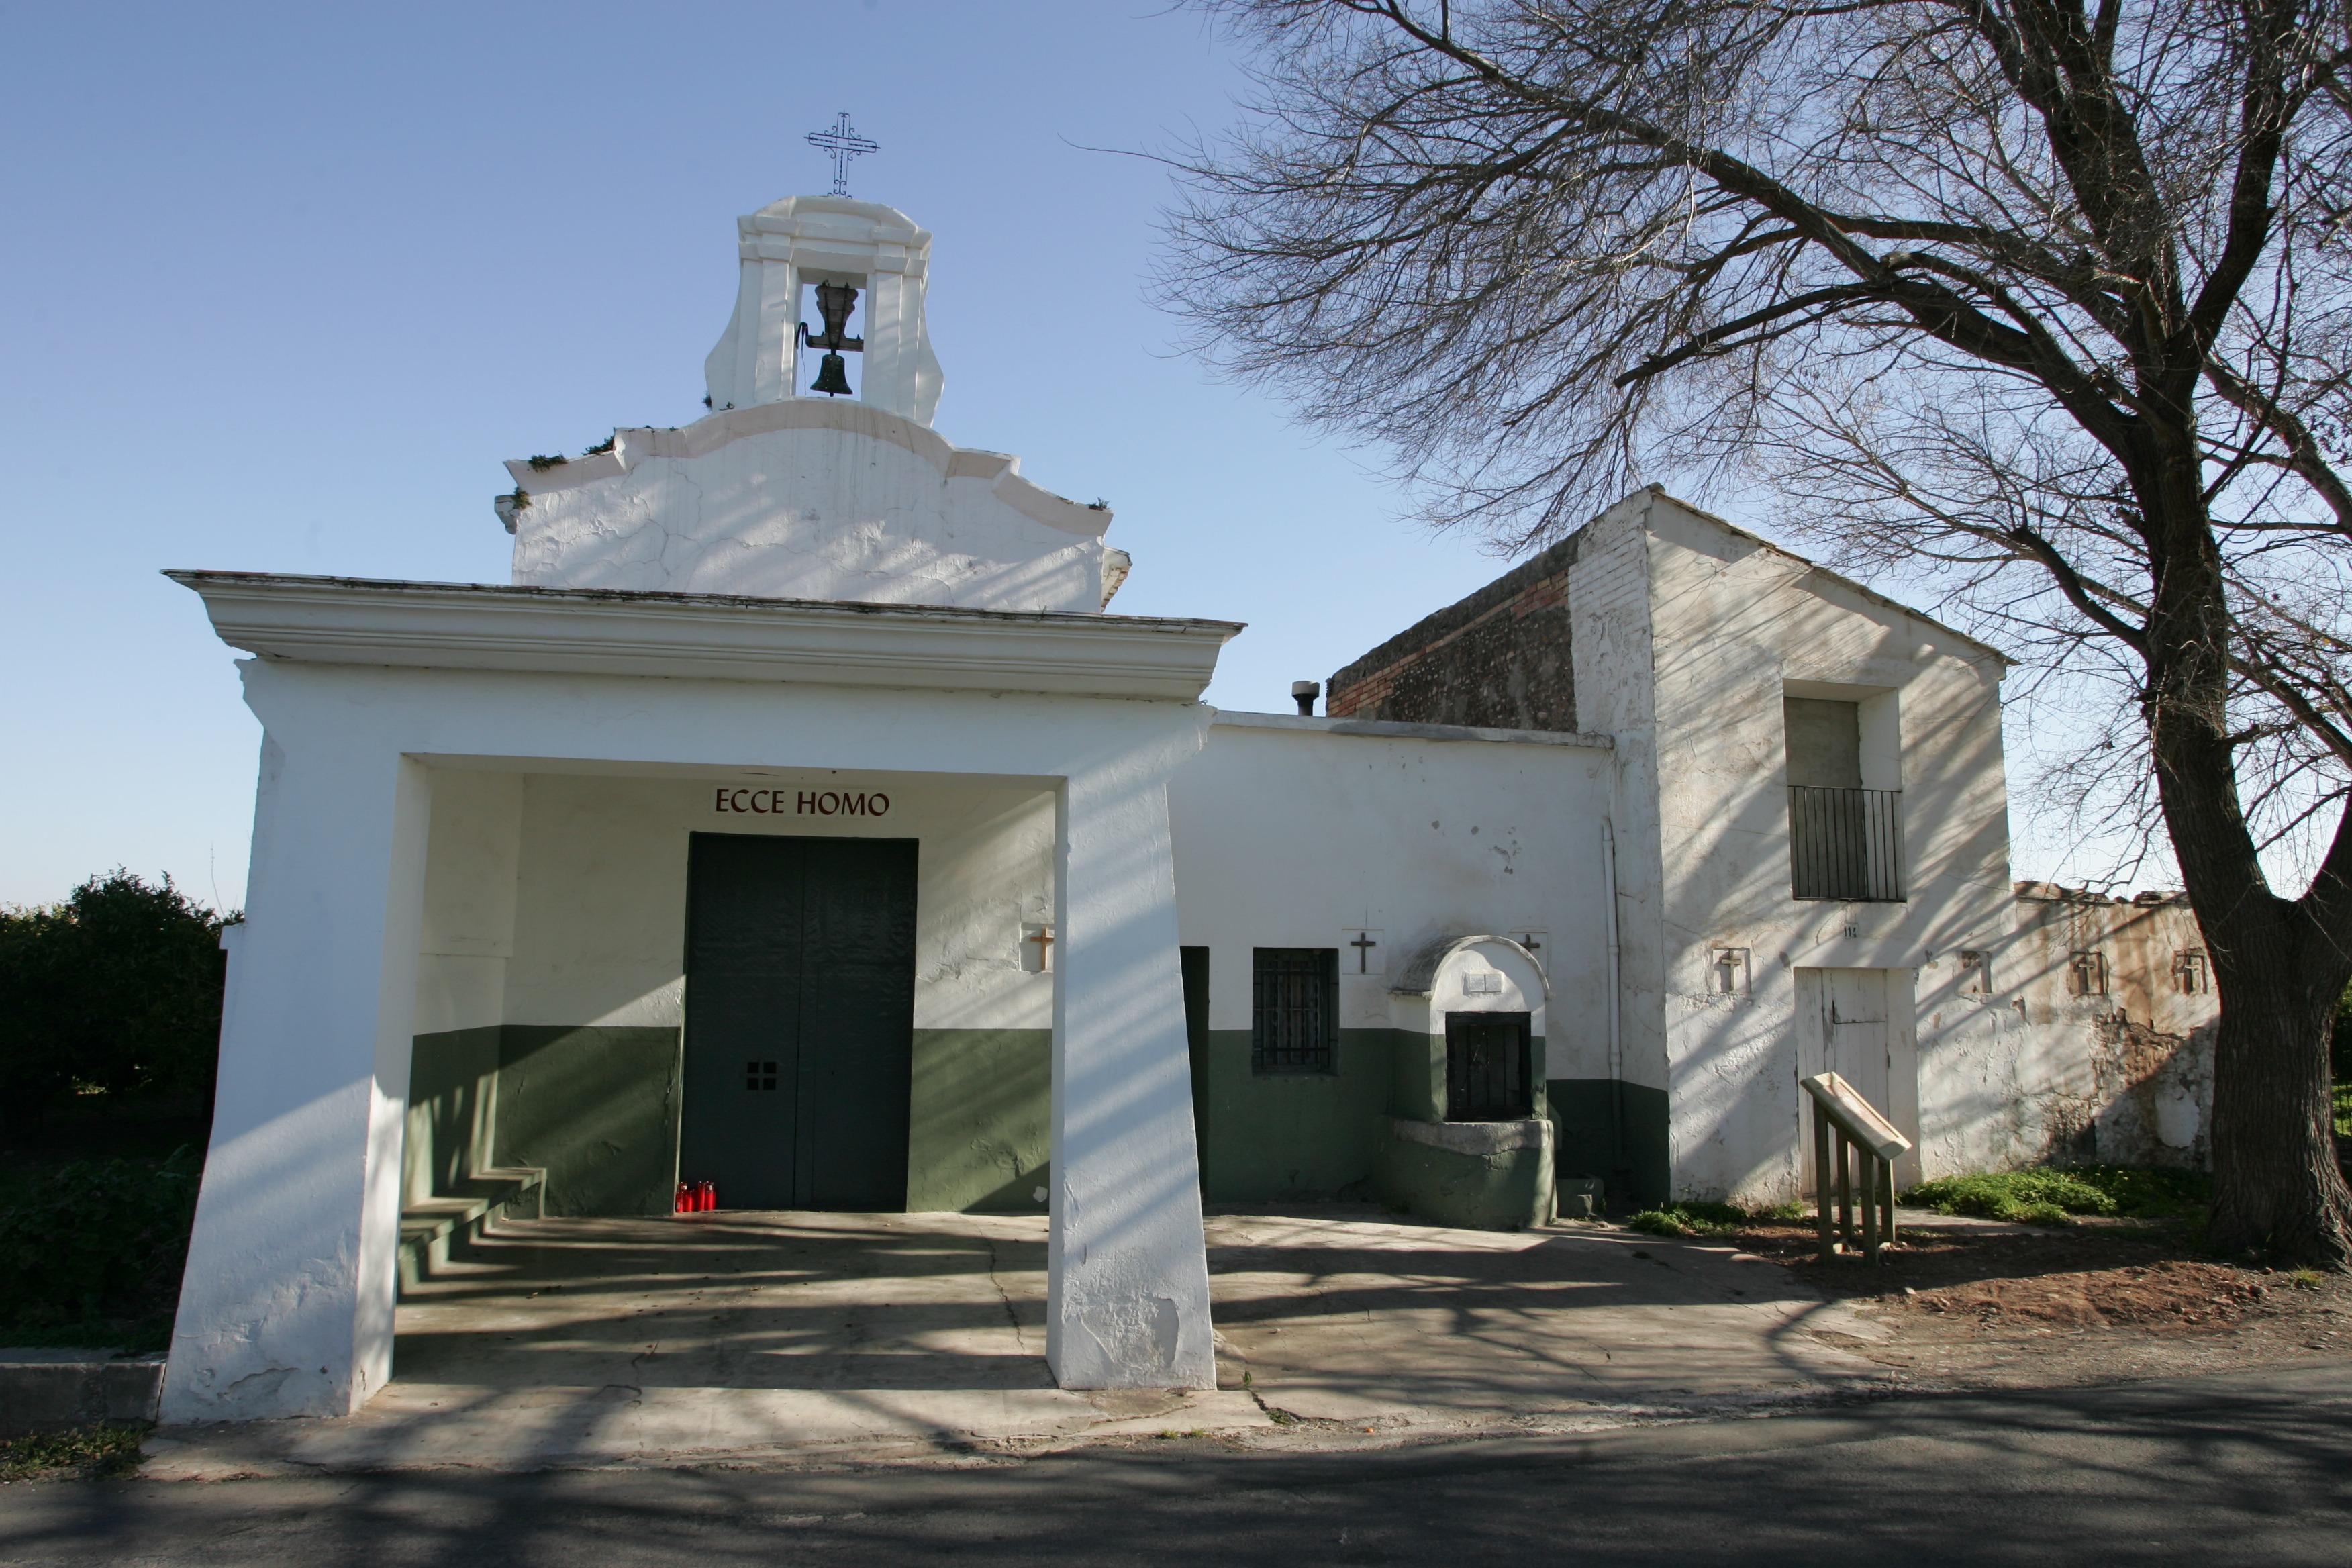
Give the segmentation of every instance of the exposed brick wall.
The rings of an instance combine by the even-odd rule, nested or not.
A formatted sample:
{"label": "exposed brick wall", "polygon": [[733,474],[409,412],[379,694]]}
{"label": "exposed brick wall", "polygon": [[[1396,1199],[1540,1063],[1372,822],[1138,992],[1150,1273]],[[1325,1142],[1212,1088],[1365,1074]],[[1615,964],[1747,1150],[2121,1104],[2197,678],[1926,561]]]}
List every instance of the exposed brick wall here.
{"label": "exposed brick wall", "polygon": [[1325,708],[1329,716],[1549,731],[1574,731],[1576,721],[1568,595],[1569,574],[1582,542],[1580,531],[1518,566],[1471,595],[1425,618],[1331,676]]}

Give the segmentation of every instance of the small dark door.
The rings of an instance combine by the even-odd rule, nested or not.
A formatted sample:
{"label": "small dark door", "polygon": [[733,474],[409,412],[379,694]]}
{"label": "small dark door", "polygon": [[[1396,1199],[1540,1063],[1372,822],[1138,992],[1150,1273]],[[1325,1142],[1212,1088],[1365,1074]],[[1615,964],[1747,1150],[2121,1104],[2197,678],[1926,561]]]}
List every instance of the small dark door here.
{"label": "small dark door", "polygon": [[1208,1029],[1210,949],[1203,946],[1180,946],[1181,978],[1187,1034],[1196,1147],[1202,1194],[1207,1192],[1207,1149],[1209,1138],[1210,1071]]}
{"label": "small dark door", "polygon": [[1530,1015],[1524,1013],[1451,1013],[1446,1016],[1447,1114],[1448,1121],[1501,1121],[1526,1118],[1532,1113]]}
{"label": "small dark door", "polygon": [[915,840],[694,834],[689,853],[685,1071],[679,1176],[713,1182],[728,1208],[903,1209],[905,1201],[911,1057],[917,850]]}

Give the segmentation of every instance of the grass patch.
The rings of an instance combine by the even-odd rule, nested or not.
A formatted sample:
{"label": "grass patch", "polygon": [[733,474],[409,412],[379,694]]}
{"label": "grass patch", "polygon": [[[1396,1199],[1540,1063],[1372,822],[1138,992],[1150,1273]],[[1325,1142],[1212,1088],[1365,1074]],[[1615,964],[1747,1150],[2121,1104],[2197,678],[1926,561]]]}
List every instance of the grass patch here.
{"label": "grass patch", "polygon": [[2334,1131],[2337,1137],[2352,1141],[2352,1081],[2332,1085]]}
{"label": "grass patch", "polygon": [[1730,1237],[1759,1220],[1788,1220],[1802,1217],[1804,1211],[1801,1205],[1788,1204],[1754,1208],[1724,1203],[1693,1200],[1638,1212],[1626,1222],[1631,1230],[1663,1237]]}
{"label": "grass patch", "polygon": [[102,1479],[130,1474],[140,1464],[142,1445],[150,1428],[145,1424],[101,1424],[58,1432],[36,1434],[0,1442],[0,1484],[44,1479]]}
{"label": "grass patch", "polygon": [[2007,1222],[2062,1226],[2080,1215],[2165,1219],[2194,1215],[2210,1200],[2211,1178],[2202,1172],[2168,1168],[2119,1166],[2082,1166],[1980,1173],[1936,1179],[1901,1194],[1902,1202],[1948,1215],[1972,1215]]}

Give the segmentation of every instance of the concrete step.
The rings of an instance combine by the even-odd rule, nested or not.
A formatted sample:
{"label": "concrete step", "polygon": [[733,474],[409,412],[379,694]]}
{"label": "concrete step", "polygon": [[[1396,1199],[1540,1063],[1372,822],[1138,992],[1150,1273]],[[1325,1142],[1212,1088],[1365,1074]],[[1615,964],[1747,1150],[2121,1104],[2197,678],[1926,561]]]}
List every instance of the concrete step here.
{"label": "concrete step", "polygon": [[453,1249],[459,1250],[505,1216],[540,1218],[543,1212],[545,1171],[536,1167],[492,1167],[459,1183],[454,1191],[414,1202],[403,1208],[400,1230],[398,1278],[402,1292],[413,1290],[436,1270],[447,1268]]}

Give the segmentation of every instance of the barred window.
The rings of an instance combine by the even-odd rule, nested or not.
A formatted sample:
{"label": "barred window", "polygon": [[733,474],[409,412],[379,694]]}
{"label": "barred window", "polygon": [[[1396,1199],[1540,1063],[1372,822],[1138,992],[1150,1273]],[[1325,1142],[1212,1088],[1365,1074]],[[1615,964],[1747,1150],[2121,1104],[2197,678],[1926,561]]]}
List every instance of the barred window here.
{"label": "barred window", "polygon": [[1449,1013],[1445,1018],[1448,1121],[1519,1120],[1532,1114],[1530,1015],[1526,1013]]}
{"label": "barred window", "polygon": [[1252,1069],[1255,1073],[1329,1073],[1335,1070],[1339,993],[1337,949],[1254,949]]}

